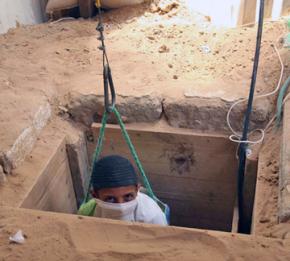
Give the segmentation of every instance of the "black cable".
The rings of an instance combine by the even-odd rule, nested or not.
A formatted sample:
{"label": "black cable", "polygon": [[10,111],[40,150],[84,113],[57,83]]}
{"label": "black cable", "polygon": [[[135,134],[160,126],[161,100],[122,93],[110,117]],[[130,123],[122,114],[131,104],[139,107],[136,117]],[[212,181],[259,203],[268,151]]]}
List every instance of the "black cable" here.
{"label": "black cable", "polygon": [[[260,52],[262,35],[264,14],[264,0],[260,0],[259,18],[258,25],[257,37],[256,42],[256,47],[252,75],[249,95],[247,108],[244,120],[243,134],[242,135],[241,141],[247,141],[248,137],[248,133],[253,102],[255,88],[258,68]],[[249,225],[244,219],[244,210],[243,212],[244,204],[244,199],[243,195],[244,189],[244,180],[246,160],[246,151],[249,144],[242,142],[239,147],[239,157],[238,180],[238,207],[239,211],[238,230],[239,233],[249,233],[250,229]]]}

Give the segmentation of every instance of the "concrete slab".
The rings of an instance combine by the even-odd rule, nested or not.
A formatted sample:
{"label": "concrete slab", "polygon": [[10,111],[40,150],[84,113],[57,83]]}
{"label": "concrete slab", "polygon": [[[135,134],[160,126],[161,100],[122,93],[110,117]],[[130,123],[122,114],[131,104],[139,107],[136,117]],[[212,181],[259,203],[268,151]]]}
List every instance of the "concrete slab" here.
{"label": "concrete slab", "polygon": [[[228,93],[221,88],[210,87],[211,90],[200,88],[200,91],[194,90],[186,90],[182,93],[176,91],[170,94],[166,94],[163,102],[164,114],[170,125],[174,127],[188,128],[205,131],[229,132],[229,128],[226,121],[229,108],[236,101],[240,100],[239,93],[231,94]],[[251,116],[251,120],[250,129],[262,128],[267,122],[272,109],[271,103],[266,99],[259,99],[254,102],[253,110]],[[246,101],[233,108],[230,118],[230,121],[232,126],[237,132],[242,131],[244,114],[246,107]]]}
{"label": "concrete slab", "polygon": [[[117,101],[117,106],[125,122],[129,123],[138,122],[157,122],[163,115],[171,126],[211,132],[220,132],[224,133],[229,132],[229,129],[226,120],[228,110],[233,103],[247,96],[247,90],[241,88],[234,92],[231,91],[232,85],[219,81],[206,84],[192,84],[192,82],[185,80],[178,82],[169,82],[166,84],[162,83],[158,86],[153,85],[145,89],[140,89],[139,91],[128,89],[129,85],[125,88],[118,90]],[[74,120],[89,126],[94,122],[100,122],[103,111],[104,101],[101,90],[96,91],[93,86],[87,87],[82,90],[72,92],[67,106],[68,111]],[[262,128],[267,122],[273,106],[268,99],[257,99],[254,103],[253,111],[252,112],[250,129]],[[238,131],[242,130],[243,119],[246,108],[246,101],[233,108],[230,119],[233,128]],[[114,118],[110,118],[109,123],[115,123]]]}
{"label": "concrete slab", "polygon": [[[117,94],[116,98],[118,103],[116,105],[123,118],[124,122],[152,122],[156,121],[160,119],[162,114],[162,100],[161,96],[154,93],[148,93],[146,90],[145,93],[141,91],[138,95],[130,94],[125,95]],[[104,109],[104,99],[102,95],[96,95],[93,88],[90,94],[75,93],[71,97],[70,101],[68,105],[68,111],[72,118],[76,121],[84,124],[89,127],[90,127],[93,122],[100,122],[101,120]],[[107,121],[112,123],[117,121],[111,117]]]}
{"label": "concrete slab", "polygon": [[[28,113],[23,117],[27,118],[24,120],[20,120],[13,130],[9,130],[11,127],[9,123],[4,121],[0,123],[1,134],[0,145],[1,143],[0,158],[0,165],[2,165],[5,172],[9,174],[15,168],[19,165],[32,150],[37,139],[41,131],[46,125],[51,116],[52,112],[51,105],[47,102],[43,101],[42,104],[37,103],[30,107]],[[16,115],[15,120],[20,116],[17,112],[18,106],[15,111]],[[25,112],[25,108],[23,108]]]}

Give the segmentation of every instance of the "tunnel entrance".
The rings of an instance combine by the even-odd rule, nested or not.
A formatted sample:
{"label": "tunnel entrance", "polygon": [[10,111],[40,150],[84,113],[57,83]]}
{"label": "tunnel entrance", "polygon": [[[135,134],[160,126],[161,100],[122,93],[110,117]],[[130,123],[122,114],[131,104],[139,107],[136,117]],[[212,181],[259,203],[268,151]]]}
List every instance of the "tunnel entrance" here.
{"label": "tunnel entrance", "polygon": [[[185,227],[225,231],[229,232],[233,230],[236,222],[234,216],[236,199],[237,173],[236,144],[230,142],[227,136],[196,133],[187,129],[173,128],[169,126],[155,126],[143,124],[128,124],[127,129],[155,193],[161,200],[169,205],[171,210],[171,225]],[[43,174],[39,178],[21,206],[27,208],[33,208],[57,212],[76,213],[77,205],[77,199],[83,197],[84,193],[80,188],[87,187],[89,175],[81,178],[75,168],[81,168],[69,152],[67,157],[64,146],[60,151],[60,155],[50,158],[57,162]],[[107,125],[102,155],[118,154],[128,158],[133,162],[130,152],[118,126],[114,125]],[[256,180],[257,160],[252,160],[247,165],[245,178],[246,182],[244,194],[245,204],[244,209],[246,222],[250,232]],[[92,136],[82,146],[90,159],[95,147],[101,124],[92,124]],[[42,188],[45,180],[46,188]],[[58,200],[59,196],[63,200]]]}
{"label": "tunnel entrance", "polygon": [[[228,136],[195,133],[191,130],[163,126],[153,127],[149,125],[128,124],[127,129],[155,193],[161,200],[169,205],[171,210],[171,225],[225,231],[232,231],[234,220],[234,212],[236,200],[237,172],[238,162],[236,158],[237,145],[228,140]],[[128,158],[134,162],[126,143],[117,125],[107,126],[102,155],[118,154]],[[246,173],[245,206],[245,218],[250,230],[256,179],[257,161],[248,161]],[[92,129],[94,140],[88,147],[90,156],[95,148],[101,124],[93,124]]]}

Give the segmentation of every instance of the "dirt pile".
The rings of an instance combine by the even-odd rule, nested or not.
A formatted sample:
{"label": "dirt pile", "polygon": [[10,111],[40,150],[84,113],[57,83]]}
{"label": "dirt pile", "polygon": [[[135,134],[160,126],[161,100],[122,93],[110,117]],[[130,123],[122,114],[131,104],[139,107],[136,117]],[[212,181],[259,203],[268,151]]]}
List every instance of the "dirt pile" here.
{"label": "dirt pile", "polygon": [[[114,221],[56,214],[27,210],[3,208],[0,218],[1,227],[0,240],[0,257],[4,260],[39,260],[39,256],[45,260],[157,260],[175,260],[179,258],[186,260],[212,260],[213,256],[218,260],[276,260],[289,260],[290,250],[289,239],[269,239],[260,237],[256,238],[225,233],[172,227],[167,228],[143,224],[135,225]],[[26,237],[25,243],[21,245],[9,244],[8,238],[18,230],[22,229]]]}
{"label": "dirt pile", "polygon": [[[118,96],[119,107],[126,121],[155,121],[164,115],[173,126],[188,127],[205,131],[228,131],[225,119],[228,108],[234,101],[247,96],[252,68],[256,31],[256,27],[243,27],[232,29],[218,29],[212,27],[208,18],[191,14],[180,1],[173,6],[143,6],[112,11],[104,15],[106,42]],[[55,256],[68,260],[112,260],[175,260],[180,257],[186,260],[211,260],[213,255],[219,260],[234,260],[236,256],[245,259],[272,260],[278,257],[285,260],[289,259],[288,227],[277,224],[277,171],[279,147],[278,135],[273,135],[262,151],[265,156],[260,165],[264,173],[260,178],[262,182],[259,192],[266,195],[267,200],[259,205],[260,226],[256,227],[256,233],[285,239],[281,240],[237,236],[221,233],[181,230],[174,228],[163,229],[141,226],[136,228],[130,225],[122,225],[120,229],[113,223],[105,223],[91,219],[80,220],[76,217],[60,216],[25,210],[13,210],[2,207],[0,218],[0,255],[6,260],[38,260],[40,255],[46,260],[55,260]],[[96,21],[77,20],[51,23],[15,29],[0,37],[0,87],[1,91],[0,102],[0,160],[14,147],[15,141],[25,130],[35,126],[35,115],[43,104],[49,104],[53,116],[61,114],[65,118],[74,119],[89,126],[92,121],[100,119],[103,101],[101,54],[98,49],[97,34],[95,30]],[[285,75],[289,75],[290,53],[277,41],[285,31],[284,22],[265,23],[256,93],[261,94],[275,89],[281,69],[277,56],[271,45],[276,43],[285,66]],[[272,98],[257,105],[257,122],[264,124],[272,113],[275,103]],[[8,236],[20,228],[27,234],[27,244],[21,246],[8,244]],[[21,188],[26,177],[14,175],[6,195],[10,201]],[[241,108],[232,119],[237,121],[236,129],[240,127],[242,112]],[[30,152],[26,150],[22,159]],[[0,179],[4,177],[0,170]]]}

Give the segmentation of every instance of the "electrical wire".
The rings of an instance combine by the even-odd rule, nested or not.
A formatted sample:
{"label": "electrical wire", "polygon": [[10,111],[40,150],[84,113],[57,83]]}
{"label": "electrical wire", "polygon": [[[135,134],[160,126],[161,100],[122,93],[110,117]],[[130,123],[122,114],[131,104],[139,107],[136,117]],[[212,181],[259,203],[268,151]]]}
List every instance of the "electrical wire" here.
{"label": "electrical wire", "polygon": [[[232,133],[233,134],[229,136],[229,139],[233,142],[240,143],[238,144],[245,143],[254,145],[260,143],[264,140],[266,131],[270,126],[274,120],[275,116],[272,118],[264,129],[256,129],[250,132],[249,135],[250,135],[256,132],[260,132],[260,137],[256,140],[248,140],[250,139],[244,140],[246,141],[241,140],[242,136],[241,134],[234,130],[230,122],[230,115],[232,111],[237,105],[247,101],[246,97],[232,104],[228,111],[226,121],[227,119],[227,124]],[[278,57],[281,67],[280,75],[276,88],[272,91],[268,93],[256,96],[254,100],[255,100],[271,96],[275,94],[279,91],[283,77],[284,71],[284,65],[280,54],[275,44],[272,45]]]}
{"label": "electrical wire", "polygon": [[[256,39],[256,45],[254,58],[253,69],[251,79],[250,89],[248,99],[247,108],[245,114],[243,125],[243,130],[241,138],[241,141],[245,141],[248,140],[248,133],[250,124],[250,120],[253,104],[256,83],[259,61],[261,44],[263,28],[264,12],[265,0],[260,0],[259,17],[257,34]],[[250,230],[249,223],[245,220],[244,209],[244,185],[245,173],[247,154],[247,149],[248,143],[240,143],[238,153],[239,158],[237,178],[237,190],[238,212],[239,216],[238,221],[238,233],[248,233]]]}

